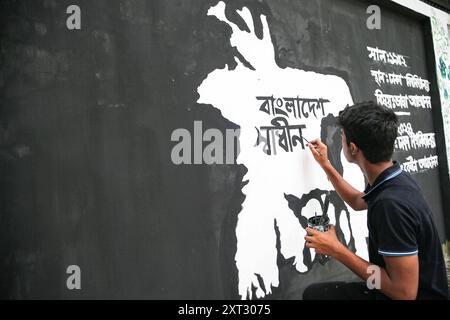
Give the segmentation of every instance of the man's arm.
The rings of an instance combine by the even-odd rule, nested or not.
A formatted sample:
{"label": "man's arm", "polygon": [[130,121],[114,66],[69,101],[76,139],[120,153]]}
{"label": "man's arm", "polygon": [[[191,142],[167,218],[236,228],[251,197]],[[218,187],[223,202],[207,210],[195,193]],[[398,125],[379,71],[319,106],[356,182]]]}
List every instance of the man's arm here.
{"label": "man's arm", "polygon": [[[380,291],[391,299],[406,300],[416,299],[418,290],[419,266],[417,254],[412,256],[394,257],[383,257],[387,268],[380,268]],[[307,247],[316,249],[316,253],[329,255],[342,263],[365,281],[371,276],[368,269],[372,264],[361,258],[340,243],[336,236],[335,228],[333,226],[329,231],[324,233],[308,228],[307,231],[310,236],[305,237]]]}
{"label": "man's arm", "polygon": [[[396,257],[384,257],[386,268],[380,268],[380,274],[381,278],[380,285],[380,291],[391,299],[402,300],[413,300],[417,297],[419,273],[418,260],[417,254],[412,256]],[[340,251],[335,258],[346,266],[365,281],[372,275],[368,273],[368,268],[371,264],[358,256],[346,248],[344,250]]]}
{"label": "man's arm", "polygon": [[367,210],[367,204],[363,199],[364,193],[356,189],[349,184],[339,173],[331,164],[327,156],[327,146],[319,140],[314,140],[308,145],[315,159],[326,173],[329,180],[333,185],[336,191],[343,200],[351,207],[356,211]]}

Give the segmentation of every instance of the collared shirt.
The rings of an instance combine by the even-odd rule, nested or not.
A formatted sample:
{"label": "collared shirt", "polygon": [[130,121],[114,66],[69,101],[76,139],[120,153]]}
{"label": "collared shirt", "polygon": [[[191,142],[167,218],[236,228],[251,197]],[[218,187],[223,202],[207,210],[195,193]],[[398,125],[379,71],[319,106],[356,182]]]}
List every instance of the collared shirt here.
{"label": "collared shirt", "polygon": [[369,257],[371,262],[381,267],[385,267],[384,257],[396,257],[417,255],[419,260],[419,299],[434,298],[447,298],[448,290],[445,266],[441,245],[431,210],[425,200],[419,187],[409,174],[403,172],[399,164],[395,161],[393,166],[387,169],[378,176],[373,184],[366,187],[364,199],[368,205]]}

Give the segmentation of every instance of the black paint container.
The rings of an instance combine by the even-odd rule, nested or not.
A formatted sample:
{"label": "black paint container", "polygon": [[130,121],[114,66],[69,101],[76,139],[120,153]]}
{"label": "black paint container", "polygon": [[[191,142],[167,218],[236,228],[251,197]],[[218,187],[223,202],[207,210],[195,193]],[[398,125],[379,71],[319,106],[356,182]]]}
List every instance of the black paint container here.
{"label": "black paint container", "polygon": [[308,219],[308,227],[316,230],[321,232],[325,232],[328,231],[330,226],[329,225],[330,221],[328,217],[329,216],[315,216]]}
{"label": "black paint container", "polygon": [[[328,216],[315,216],[308,219],[308,227],[316,230],[321,232],[325,232],[329,230],[330,228],[330,221]],[[319,254],[317,254],[316,257],[317,261],[322,265],[323,265],[328,261],[330,260],[330,257],[325,255]]]}

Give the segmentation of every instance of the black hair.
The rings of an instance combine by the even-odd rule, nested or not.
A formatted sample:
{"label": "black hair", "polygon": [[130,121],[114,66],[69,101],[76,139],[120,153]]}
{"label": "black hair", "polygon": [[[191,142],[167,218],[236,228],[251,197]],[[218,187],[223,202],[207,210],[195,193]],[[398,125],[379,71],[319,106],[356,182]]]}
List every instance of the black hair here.
{"label": "black hair", "polygon": [[347,106],[339,115],[339,123],[345,133],[348,146],[352,142],[362,151],[365,157],[369,162],[374,164],[391,160],[393,154],[395,141],[398,134],[398,119],[395,113],[389,109],[379,105],[372,101],[355,104],[352,106]]}

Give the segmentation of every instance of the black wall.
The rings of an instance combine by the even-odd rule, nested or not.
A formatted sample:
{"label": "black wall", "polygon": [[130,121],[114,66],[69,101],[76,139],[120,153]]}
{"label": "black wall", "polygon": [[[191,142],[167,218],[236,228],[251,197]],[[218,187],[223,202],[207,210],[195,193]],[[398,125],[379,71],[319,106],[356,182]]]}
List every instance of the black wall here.
{"label": "black wall", "polygon": [[[73,1],[33,0],[2,0],[0,7],[0,298],[91,298],[212,299],[237,298],[237,272],[234,261],[236,242],[234,230],[243,197],[241,189],[245,166],[219,165],[175,166],[171,161],[171,132],[178,127],[192,131],[194,120],[202,120],[205,128],[237,128],[214,109],[196,105],[198,86],[209,73],[228,64],[234,66],[233,51],[229,43],[231,28],[205,13],[217,0],[81,0]],[[255,1],[227,1],[238,7],[245,3],[253,10],[270,12],[269,20],[278,65],[340,75],[349,83],[354,101],[373,99],[375,85],[370,75],[366,46],[378,47],[409,55],[414,73],[430,79],[426,64],[426,49],[422,22],[391,10],[383,10],[382,30],[367,30],[366,25],[368,2],[351,0],[274,0],[262,5]],[[324,272],[316,269],[305,275],[299,275],[288,265],[282,268],[281,285],[271,298],[298,298],[306,284],[333,276],[351,279],[351,274],[335,263]],[[442,203],[437,169],[417,178],[435,212],[443,236]],[[66,7],[77,3],[82,9],[82,30],[69,32],[66,27]],[[80,265],[82,272],[82,291],[69,291],[66,287],[66,267],[73,264]],[[426,131],[433,128],[431,113],[417,120],[417,128]]]}

